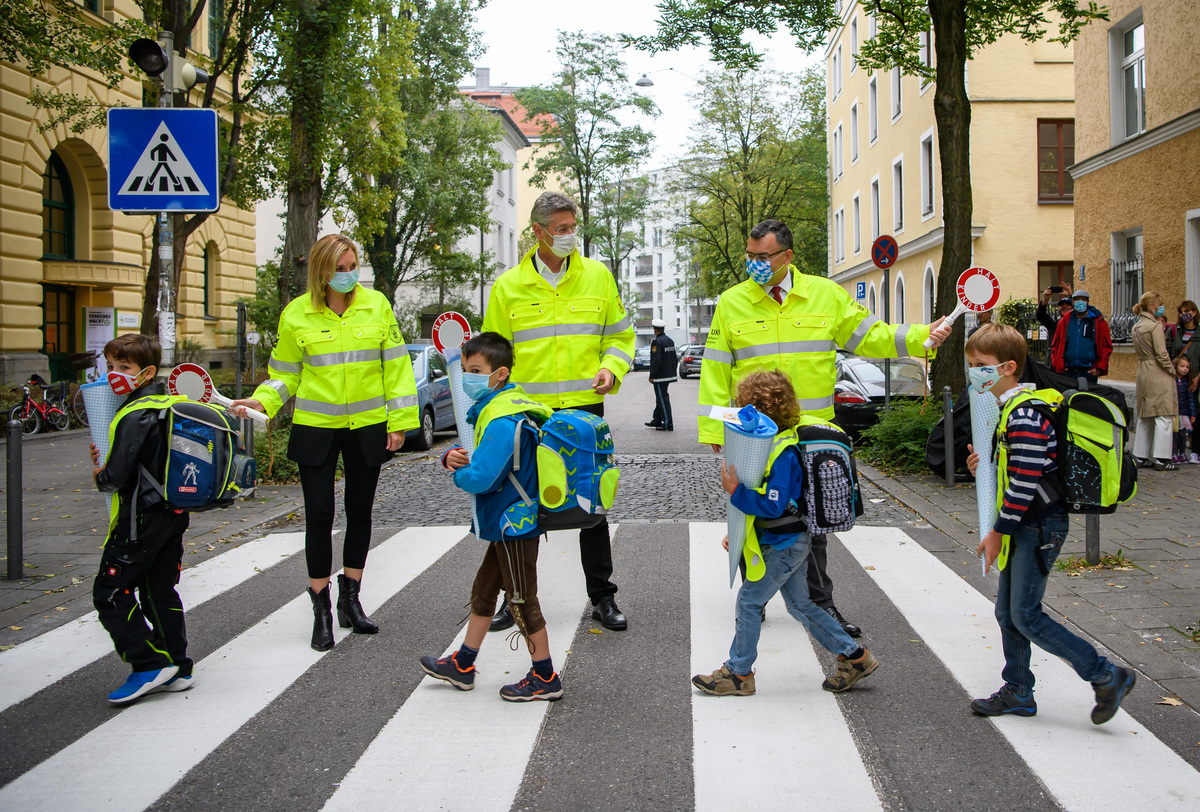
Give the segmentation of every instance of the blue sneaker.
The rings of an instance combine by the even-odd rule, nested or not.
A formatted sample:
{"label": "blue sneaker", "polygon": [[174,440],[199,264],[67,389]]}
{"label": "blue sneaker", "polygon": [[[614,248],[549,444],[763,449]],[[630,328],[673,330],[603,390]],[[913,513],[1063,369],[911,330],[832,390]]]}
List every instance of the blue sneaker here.
{"label": "blue sneaker", "polygon": [[562,698],[563,694],[562,684],[557,673],[553,674],[550,680],[544,680],[531,669],[527,676],[517,683],[504,686],[500,689],[500,698],[510,701],[533,701],[537,700],[554,701]]}
{"label": "blue sneaker", "polygon": [[1037,708],[1032,691],[1025,697],[1021,697],[1013,690],[1012,686],[1006,683],[1000,690],[987,698],[973,699],[970,704],[971,710],[978,715],[989,716],[1012,715],[1024,717],[1031,717],[1037,714]]}
{"label": "blue sneaker", "polygon": [[194,674],[177,674],[166,682],[150,691],[150,693],[169,692],[180,692],[189,690],[195,686],[195,679]]}
{"label": "blue sneaker", "polygon": [[472,690],[476,672],[474,664],[463,670],[457,665],[456,652],[448,656],[438,659],[430,655],[424,655],[419,660],[422,670],[427,674],[435,678],[449,683],[459,690],[467,691]]}
{"label": "blue sneaker", "polygon": [[121,687],[112,692],[108,697],[109,704],[118,705],[128,704],[153,691],[171,680],[178,672],[178,666],[169,666],[162,669],[132,672]]}
{"label": "blue sneaker", "polygon": [[1091,713],[1091,721],[1097,726],[1110,720],[1118,710],[1124,698],[1133,688],[1136,682],[1136,672],[1132,669],[1116,666],[1110,681],[1103,685],[1093,683],[1097,703]]}

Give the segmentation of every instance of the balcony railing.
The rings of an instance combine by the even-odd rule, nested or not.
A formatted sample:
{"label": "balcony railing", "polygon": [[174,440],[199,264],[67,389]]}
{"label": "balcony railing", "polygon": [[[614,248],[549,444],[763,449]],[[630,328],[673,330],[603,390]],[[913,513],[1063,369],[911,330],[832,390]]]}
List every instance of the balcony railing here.
{"label": "balcony railing", "polygon": [[1142,254],[1135,254],[1130,260],[1120,262],[1109,260],[1112,282],[1112,304],[1109,321],[1111,336],[1113,342],[1130,341],[1132,327],[1136,319],[1131,312],[1133,307],[1141,298],[1143,291],[1143,274],[1144,266]]}

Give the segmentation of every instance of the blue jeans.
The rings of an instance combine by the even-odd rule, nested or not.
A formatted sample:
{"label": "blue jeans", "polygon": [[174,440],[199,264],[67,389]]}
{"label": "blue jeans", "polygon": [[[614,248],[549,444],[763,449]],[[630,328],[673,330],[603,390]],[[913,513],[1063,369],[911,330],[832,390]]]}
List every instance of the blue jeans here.
{"label": "blue jeans", "polygon": [[810,540],[804,532],[792,546],[781,550],[766,545],[762,551],[766,572],[759,581],[744,580],[737,597],[735,635],[726,665],[734,675],[749,675],[757,656],[757,645],[760,638],[762,609],[776,593],[782,592],[788,612],[803,624],[812,636],[826,649],[836,654],[849,655],[858,649],[857,645],[827,611],[816,606],[809,597],[807,574]]}
{"label": "blue jeans", "polygon": [[1021,524],[1011,539],[1009,560],[1005,569],[1000,571],[995,610],[995,615],[1001,630],[1005,662],[1002,678],[1021,695],[1032,691],[1036,678],[1030,668],[1031,643],[1036,643],[1042,649],[1067,661],[1081,678],[1093,682],[1107,682],[1115,668],[1091,644],[1072,633],[1045,613],[1041,605],[1048,578],[1037,561],[1040,557],[1048,572],[1058,557],[1067,534],[1069,522],[1065,509],[1053,507],[1042,512],[1041,517]]}

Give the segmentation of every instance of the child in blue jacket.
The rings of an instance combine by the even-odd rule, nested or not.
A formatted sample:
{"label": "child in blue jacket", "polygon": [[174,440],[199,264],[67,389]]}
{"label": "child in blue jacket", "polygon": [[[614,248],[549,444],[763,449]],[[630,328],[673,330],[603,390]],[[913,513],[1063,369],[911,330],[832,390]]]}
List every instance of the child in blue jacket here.
{"label": "child in blue jacket", "polygon": [[[796,445],[800,408],[791,382],[778,370],[750,374],[738,385],[737,400],[739,406],[752,405],[775,422],[779,430],[764,477],[764,484],[757,492],[739,484],[735,469],[722,463],[722,485],[735,508],[756,519],[755,527],[767,572],[758,580],[744,580],[737,597],[735,635],[727,662],[711,674],[694,675],[691,683],[705,693],[719,696],[755,694],[756,688],[752,667],[756,659],[764,606],[777,593],[782,591],[788,612],[805,626],[814,639],[837,657],[836,673],[822,682],[823,689],[841,693],[872,672],[880,665],[871,653],[854,642],[832,615],[812,602],[807,585],[807,562],[811,538],[801,517],[792,522],[760,528],[757,520],[772,520],[783,518],[791,505],[804,505],[803,469]],[[721,542],[728,550],[728,536]]]}
{"label": "child in blue jacket", "polygon": [[505,591],[514,616],[531,652],[532,666],[526,678],[500,689],[501,698],[510,701],[558,700],[564,695],[561,682],[553,667],[546,628],[538,600],[536,566],[540,533],[537,526],[536,438],[525,416],[532,414],[548,417],[553,410],[528,398],[520,387],[508,382],[513,362],[513,346],[499,333],[485,332],[469,340],[462,348],[463,390],[475,402],[466,418],[475,428],[475,450],[469,458],[460,446],[449,450],[442,458],[443,467],[452,471],[455,485],[476,496],[473,529],[478,538],[489,543],[472,588],[468,625],[463,645],[448,657],[421,656],[419,665],[428,674],[465,691],[474,688],[476,656],[489,628],[501,587]]}

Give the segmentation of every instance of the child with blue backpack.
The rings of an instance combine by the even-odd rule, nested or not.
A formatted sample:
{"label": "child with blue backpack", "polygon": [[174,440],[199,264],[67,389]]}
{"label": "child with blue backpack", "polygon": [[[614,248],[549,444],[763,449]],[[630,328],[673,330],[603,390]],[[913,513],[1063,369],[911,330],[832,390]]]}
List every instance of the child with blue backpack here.
{"label": "child with blue backpack", "polygon": [[141,334],[127,334],[111,340],[104,348],[109,384],[118,395],[129,395],[113,419],[108,457],[101,463],[96,445],[91,446],[95,482],[100,492],[115,493],[107,537],[93,589],[93,601],[101,623],[111,636],[118,654],[133,668],[127,680],[107,697],[112,705],[126,705],[149,693],[185,691],[193,687],[192,661],[188,657],[183,604],[177,592],[183,549],[182,537],[189,525],[189,514],[168,509],[161,493],[147,480],[145,471],[162,471],[169,451],[166,424],[160,418],[161,410],[178,398],[167,396],[164,385],[153,382],[162,358],[158,340]]}
{"label": "child with blue backpack", "polygon": [[465,639],[459,650],[445,657],[421,656],[419,665],[429,675],[464,691],[473,689],[476,673],[474,661],[490,626],[500,590],[504,589],[520,632],[525,636],[532,658],[531,670],[524,679],[499,689],[501,698],[510,701],[554,701],[564,696],[561,681],[553,667],[545,621],[538,601],[536,568],[540,531],[537,525],[536,431],[527,416],[549,417],[553,410],[528,398],[520,387],[508,382],[513,364],[513,345],[499,333],[485,332],[470,339],[462,348],[463,390],[474,401],[466,420],[475,427],[475,450],[469,458],[461,447],[451,448],[442,458],[443,467],[452,471],[455,485],[476,497],[474,534],[489,543],[471,589],[470,612]]}

